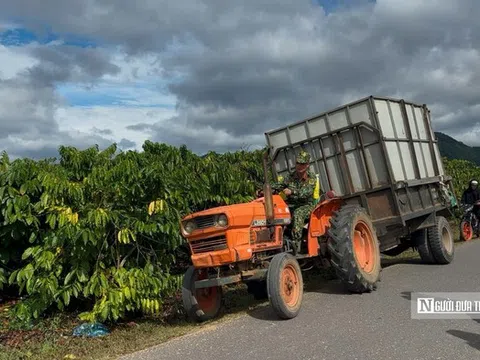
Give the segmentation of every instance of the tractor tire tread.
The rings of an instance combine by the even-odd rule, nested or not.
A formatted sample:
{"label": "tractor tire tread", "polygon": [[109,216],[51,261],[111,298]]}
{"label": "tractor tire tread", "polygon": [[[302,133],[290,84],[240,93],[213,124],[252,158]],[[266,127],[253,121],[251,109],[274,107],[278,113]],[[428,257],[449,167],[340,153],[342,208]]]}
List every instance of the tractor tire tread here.
{"label": "tractor tire tread", "polygon": [[[330,261],[337,275],[345,284],[349,291],[356,293],[370,292],[377,289],[377,284],[381,267],[380,264],[380,254],[378,250],[378,259],[377,266],[378,273],[373,280],[365,277],[358,267],[354,255],[352,239],[350,239],[353,223],[357,215],[362,214],[368,216],[363,208],[356,205],[347,205],[342,207],[339,211],[334,212],[334,215],[330,221],[331,225],[327,233],[329,238],[327,246],[331,257]],[[375,235],[375,230],[372,225],[371,230]]]}
{"label": "tractor tire tread", "polygon": [[[279,318],[286,320],[287,319],[291,319],[297,316],[300,311],[303,298],[303,278],[300,266],[299,266],[298,262],[294,256],[288,253],[283,252],[275,255],[269,265],[266,282],[268,298],[273,309]],[[289,263],[295,267],[299,282],[300,291],[297,306],[293,309],[289,309],[284,302],[281,295],[280,282],[282,270],[287,263]]]}
{"label": "tractor tire tread", "polygon": [[193,266],[189,266],[184,275],[182,283],[182,300],[184,309],[188,317],[189,317],[197,322],[204,322],[212,319],[218,316],[223,304],[223,294],[222,287],[217,287],[216,307],[214,313],[207,314],[200,308],[194,294],[195,269]]}

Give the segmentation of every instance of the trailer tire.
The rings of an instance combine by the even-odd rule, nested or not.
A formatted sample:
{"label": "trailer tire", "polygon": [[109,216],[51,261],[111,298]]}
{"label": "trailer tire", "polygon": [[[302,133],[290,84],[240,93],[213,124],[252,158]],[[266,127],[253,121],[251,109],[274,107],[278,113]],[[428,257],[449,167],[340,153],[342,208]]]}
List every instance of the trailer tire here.
{"label": "trailer tire", "polygon": [[[198,322],[204,322],[217,317],[222,306],[223,296],[222,287],[218,286],[202,289],[195,290],[195,282],[197,279],[198,271],[191,265],[184,274],[182,288],[182,297],[184,309],[190,318]],[[200,279],[205,277],[199,276]]]}
{"label": "trailer tire", "polygon": [[379,243],[373,224],[365,209],[356,205],[346,205],[336,212],[330,221],[331,226],[328,232],[328,247],[330,255],[330,262],[335,270],[337,275],[351,292],[358,293],[370,292],[376,289],[377,284],[380,280],[381,264],[381,259]]}
{"label": "trailer tire", "polygon": [[418,252],[422,261],[427,264],[433,264],[436,262],[433,254],[431,248],[427,229],[422,229],[416,231],[411,235],[412,241]]}
{"label": "trailer tire", "polygon": [[295,257],[288,253],[279,253],[274,256],[269,265],[267,276],[267,292],[270,303],[277,316],[283,319],[290,319],[296,317],[300,311],[303,298],[303,278],[301,269]]}
{"label": "trailer tire", "polygon": [[436,222],[435,226],[428,228],[428,240],[432,254],[435,260],[435,263],[444,265],[449,263],[453,260],[455,251],[455,247],[453,235],[450,225],[447,219],[442,216],[436,217]]}

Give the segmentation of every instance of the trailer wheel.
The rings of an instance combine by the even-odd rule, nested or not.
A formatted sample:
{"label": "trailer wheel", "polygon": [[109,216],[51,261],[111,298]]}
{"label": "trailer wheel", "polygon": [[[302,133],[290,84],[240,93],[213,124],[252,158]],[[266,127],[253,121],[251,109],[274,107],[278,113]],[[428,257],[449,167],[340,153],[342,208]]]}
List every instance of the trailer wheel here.
{"label": "trailer wheel", "polygon": [[377,283],[380,279],[381,265],[381,260],[378,240],[372,223],[366,211],[361,207],[353,205],[346,205],[336,212],[331,220],[331,226],[328,232],[329,237],[328,242],[328,247],[331,257],[330,261],[335,270],[337,275],[346,285],[351,292],[360,293],[372,291],[376,289]]}
{"label": "trailer wheel", "polygon": [[460,231],[461,239],[464,241],[470,241],[473,237],[473,228],[470,222],[465,220],[461,222],[460,227]]}
{"label": "trailer wheel", "polygon": [[274,256],[269,265],[267,276],[267,290],[270,303],[276,314],[282,319],[290,319],[296,317],[300,311],[303,298],[303,276],[298,262],[295,257],[288,253],[281,253]]}
{"label": "trailer wheel", "polygon": [[185,311],[189,317],[198,322],[203,322],[215,318],[221,309],[223,297],[222,288],[218,286],[206,288],[195,289],[195,281],[206,278],[206,272],[201,272],[201,273],[192,266],[190,266],[184,275],[182,289],[182,298]]}
{"label": "trailer wheel", "polygon": [[432,254],[437,264],[449,264],[453,259],[455,250],[455,246],[452,231],[449,223],[444,216],[437,217],[435,226],[428,228],[428,240]]}
{"label": "trailer wheel", "polygon": [[412,242],[417,249],[421,259],[424,263],[428,264],[432,264],[436,262],[432,252],[428,235],[427,229],[422,229],[414,232],[411,236]]}

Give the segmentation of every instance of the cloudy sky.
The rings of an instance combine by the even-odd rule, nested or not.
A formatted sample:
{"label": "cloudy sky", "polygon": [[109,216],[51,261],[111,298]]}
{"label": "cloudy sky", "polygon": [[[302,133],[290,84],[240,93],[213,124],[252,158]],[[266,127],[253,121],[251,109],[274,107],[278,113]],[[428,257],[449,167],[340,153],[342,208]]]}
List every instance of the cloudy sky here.
{"label": "cloudy sky", "polygon": [[185,144],[195,152],[234,150],[244,146],[263,145],[265,131],[371,94],[399,97],[428,105],[432,111],[434,129],[448,134],[470,145],[480,144],[480,0],[285,0],[247,0],[234,2],[222,0],[41,0],[0,0],[0,151],[6,149],[11,156],[43,157],[56,155],[58,145],[67,144],[83,148],[96,144],[103,148],[115,141],[122,149],[140,149],[146,139],[177,145]]}

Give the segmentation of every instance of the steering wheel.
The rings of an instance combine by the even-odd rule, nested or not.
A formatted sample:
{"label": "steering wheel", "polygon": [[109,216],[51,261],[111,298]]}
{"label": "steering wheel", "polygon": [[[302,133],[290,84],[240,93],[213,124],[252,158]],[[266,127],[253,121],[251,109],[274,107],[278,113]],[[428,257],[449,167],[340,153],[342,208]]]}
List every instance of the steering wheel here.
{"label": "steering wheel", "polygon": [[[257,198],[261,198],[265,196],[264,195],[263,189],[258,189],[257,191],[256,189],[256,194]],[[283,191],[279,191],[275,189],[272,189],[272,195],[278,195]]]}

